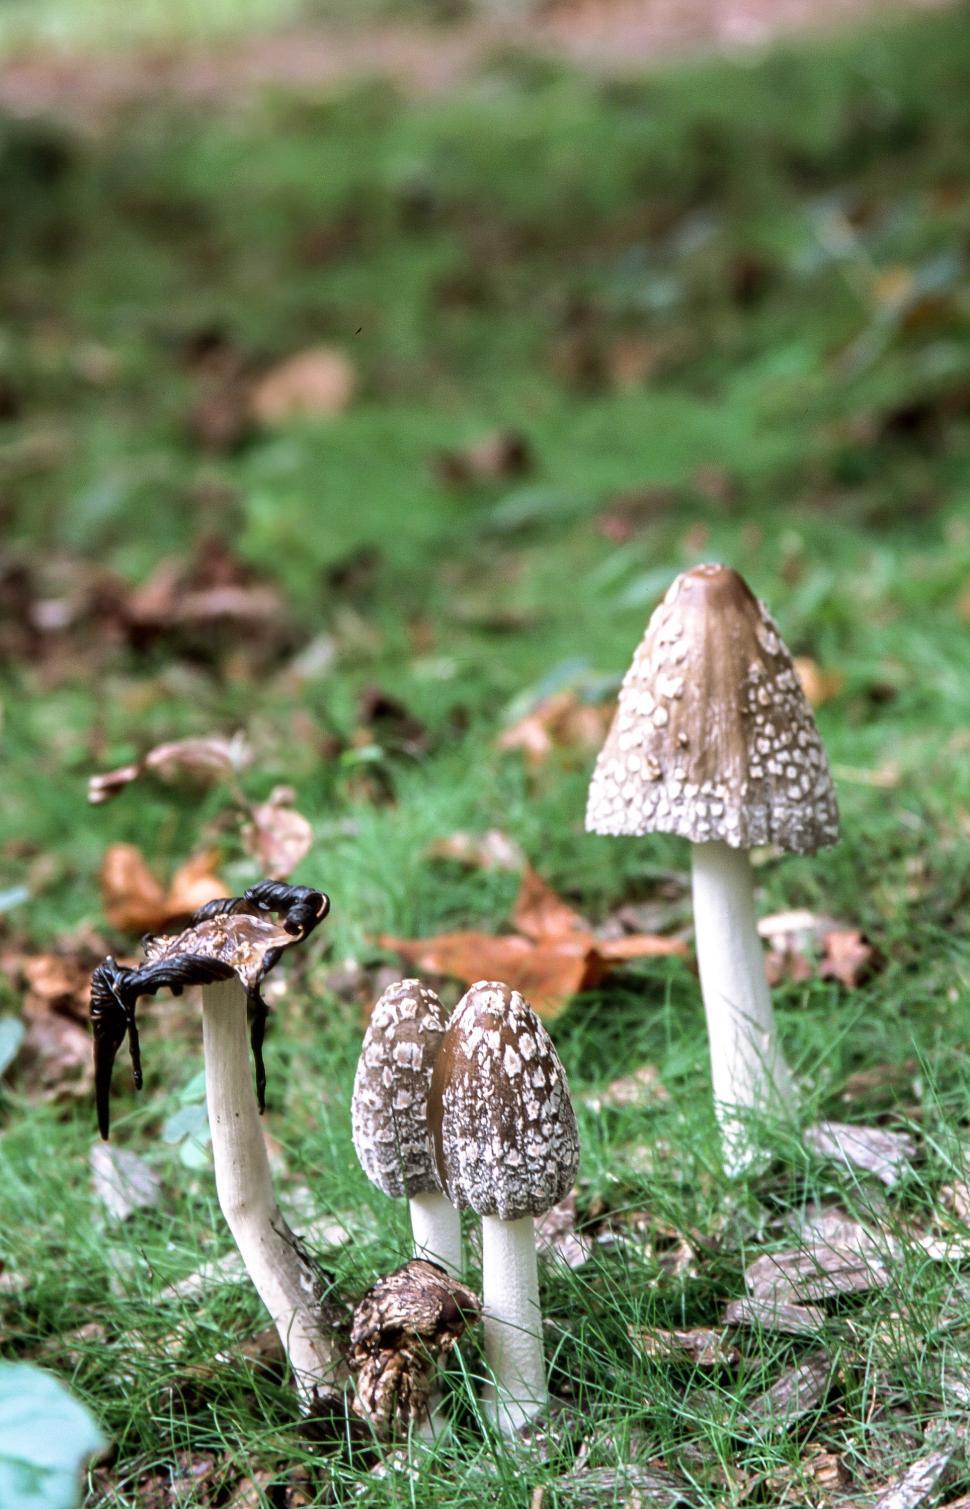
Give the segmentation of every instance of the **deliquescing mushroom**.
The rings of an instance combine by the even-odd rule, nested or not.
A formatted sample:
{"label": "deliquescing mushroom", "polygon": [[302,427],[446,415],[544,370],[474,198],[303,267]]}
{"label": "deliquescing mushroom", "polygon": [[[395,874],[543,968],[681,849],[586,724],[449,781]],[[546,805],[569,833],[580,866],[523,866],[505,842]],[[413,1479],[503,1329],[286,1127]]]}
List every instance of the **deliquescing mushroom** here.
{"label": "deliquescing mushroom", "polygon": [[434,1062],[445,1033],[445,1012],[436,994],[416,979],[406,979],[387,988],[374,1007],[363,1042],[352,1097],[352,1129],[357,1156],[366,1175],[390,1199],[408,1198],[415,1257],[439,1263],[456,1277],[461,1272],[462,1248],[459,1212],[439,1189],[427,1120],[427,1103]]}
{"label": "deliquescing mushroom", "polygon": [[435,1061],[427,1110],[440,1183],[456,1206],[469,1207],[482,1217],[483,1303],[486,1359],[492,1376],[481,1398],[487,1418],[509,1436],[542,1411],[548,1399],[539,1300],[534,1218],[554,1206],[572,1188],[579,1162],[579,1139],[565,1073],[548,1033],[521,995],[501,982],[479,981],[470,988],[454,1010]]}
{"label": "deliquescing mushroom", "polygon": [[[206,1093],[217,1191],[221,1209],[251,1278],[273,1320],[287,1354],[301,1401],[308,1408],[337,1392],[341,1369],[335,1338],[323,1318],[323,1291],[312,1262],[280,1213],[275,1196],[260,1120],[265,1084],[261,1047],[267,1011],[260,992],[261,982],[286,949],[304,940],[327,914],[330,900],[321,891],[266,881],[247,890],[243,897],[217,900],[198,910],[182,933],[147,940],[145,966],[130,970],[109,958],[92,975],[91,1012],[94,1036],[96,1097],[101,1135],[108,1137],[110,1082],[114,1058],[128,1035],[137,1088],[142,1085],[135,1009],[137,998],[166,987],[179,994],[186,985],[201,984]],[[251,1038],[259,1097],[254,1092],[247,1039],[247,1004],[252,1016]],[[281,922],[269,917],[270,912],[282,912]]]}
{"label": "deliquescing mushroom", "polygon": [[356,1378],[353,1411],[370,1422],[379,1436],[386,1437],[414,1430],[423,1439],[433,1438],[437,1368],[469,1326],[479,1320],[481,1307],[478,1297],[435,1263],[414,1259],[377,1281],[356,1306],[352,1322],[350,1364]]}
{"label": "deliquescing mushroom", "polygon": [[727,1172],[742,1173],[758,1156],[756,1122],[765,1115],[793,1114],[797,1097],[778,1040],[755,918],[750,848],[768,845],[803,855],[836,843],[839,835],[837,802],[826,755],[792,660],[769,613],[735,570],[711,563],[680,574],[653,615],[621,687],[617,711],[590,783],[586,822],[588,831],[609,835],[678,834],[692,843],[692,883],[697,956],[708,1028],[713,1087]]}

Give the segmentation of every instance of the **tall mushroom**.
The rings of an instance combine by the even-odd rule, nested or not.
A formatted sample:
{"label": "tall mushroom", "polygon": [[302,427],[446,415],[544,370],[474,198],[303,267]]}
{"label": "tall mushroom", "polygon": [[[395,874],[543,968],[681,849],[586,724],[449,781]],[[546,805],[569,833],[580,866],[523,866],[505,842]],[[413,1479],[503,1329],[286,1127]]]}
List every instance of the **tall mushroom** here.
{"label": "tall mushroom", "polygon": [[796,1096],[778,1041],[755,918],[749,850],[762,844],[805,855],[838,841],[838,810],[828,762],[794,665],[771,617],[736,571],[720,565],[702,565],[678,576],[653,615],[621,687],[618,709],[590,782],[586,827],[597,834],[629,835],[666,831],[691,840],[697,956],[708,1027],[713,1086],[727,1172],[743,1172],[755,1155],[751,1117],[794,1111]]}
{"label": "tall mushroom", "polygon": [[439,1179],[455,1204],[469,1207],[482,1217],[483,1303],[486,1357],[493,1379],[482,1398],[488,1418],[508,1435],[542,1411],[548,1397],[541,1328],[534,1218],[554,1206],[571,1189],[579,1163],[579,1139],[565,1073],[548,1033],[522,996],[501,982],[482,981],[472,985],[453,1012],[435,1062],[428,1109]]}
{"label": "tall mushroom", "polygon": [[[322,1285],[311,1261],[279,1211],[273,1187],[249,1062],[247,1003],[253,1011],[252,1035],[258,1084],[263,1084],[261,1045],[265,1009],[258,987],[285,948],[301,941],[326,914],[330,903],[322,892],[268,882],[247,890],[245,897],[211,903],[195,914],[188,929],[175,936],[147,940],[148,964],[131,970],[108,960],[92,976],[91,1011],[95,1042],[96,1090],[101,1134],[108,1135],[108,1097],[113,1059],[128,1034],[137,1084],[141,1081],[134,1007],[139,997],[167,987],[178,993],[187,985],[201,984],[206,1090],[216,1184],[221,1209],[252,1280],[276,1326],[290,1362],[300,1398],[307,1407],[337,1389],[340,1369],[335,1339],[324,1319]],[[285,913],[279,923],[265,914],[271,910]]]}

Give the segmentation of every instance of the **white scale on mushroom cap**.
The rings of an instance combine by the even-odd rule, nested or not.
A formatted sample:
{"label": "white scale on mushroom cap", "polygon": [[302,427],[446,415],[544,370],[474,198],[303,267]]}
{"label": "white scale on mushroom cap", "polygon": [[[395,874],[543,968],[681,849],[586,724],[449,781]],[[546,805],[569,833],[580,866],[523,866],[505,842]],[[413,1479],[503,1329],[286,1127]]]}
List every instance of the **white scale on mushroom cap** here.
{"label": "white scale on mushroom cap", "polygon": [[693,893],[697,956],[709,1033],[712,1079],[727,1171],[739,1173],[757,1156],[752,1118],[795,1110],[795,1091],[779,1045],[755,922],[752,873],[747,851],[766,844],[804,855],[838,842],[837,805],[827,758],[790,656],[768,612],[733,569],[706,564],[678,576],[654,614],[622,684],[616,714],[589,785],[586,829],[609,835],[677,834],[692,842]]}

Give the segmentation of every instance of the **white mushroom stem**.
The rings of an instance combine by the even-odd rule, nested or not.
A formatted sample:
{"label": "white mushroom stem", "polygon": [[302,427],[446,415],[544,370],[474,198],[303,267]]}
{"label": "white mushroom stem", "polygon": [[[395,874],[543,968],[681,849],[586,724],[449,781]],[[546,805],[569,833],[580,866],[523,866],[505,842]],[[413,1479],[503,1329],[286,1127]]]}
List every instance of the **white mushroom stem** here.
{"label": "white mushroom stem", "polygon": [[320,1296],[314,1272],[278,1209],[250,1069],[245,992],[234,977],[203,988],[203,1032],[207,1101],[217,1191],[221,1209],[251,1278],[278,1331],[290,1363],[300,1398],[308,1406],[317,1395],[337,1388],[339,1366],[336,1342],[321,1320]]}
{"label": "white mushroom stem", "polygon": [[492,1378],[482,1392],[482,1405],[487,1418],[509,1436],[543,1410],[548,1398],[539,1299],[534,1217],[530,1215],[506,1222],[495,1216],[482,1216],[483,1308],[485,1356]]}
{"label": "white mushroom stem", "polygon": [[410,1196],[409,1205],[415,1257],[440,1264],[454,1277],[460,1277],[462,1266],[462,1237],[459,1212],[444,1195],[436,1191],[427,1191]]}
{"label": "white mushroom stem", "polygon": [[796,1092],[779,1044],[754,910],[753,876],[748,853],[719,841],[692,845],[693,903],[697,958],[708,1029],[713,1090],[722,1135],[725,1170],[732,1175],[741,1173],[758,1158],[750,1121],[758,1116],[792,1114],[796,1106]]}

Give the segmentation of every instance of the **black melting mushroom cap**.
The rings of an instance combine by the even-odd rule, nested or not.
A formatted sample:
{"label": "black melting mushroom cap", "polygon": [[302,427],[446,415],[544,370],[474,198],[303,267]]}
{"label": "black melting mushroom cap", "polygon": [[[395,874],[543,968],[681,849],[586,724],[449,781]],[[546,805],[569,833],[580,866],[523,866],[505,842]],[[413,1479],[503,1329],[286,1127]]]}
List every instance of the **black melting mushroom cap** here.
{"label": "black melting mushroom cap", "polygon": [[452,1014],[434,1066],[428,1112],[439,1179],[453,1204],[508,1221],[545,1212],[566,1195],[574,1183],[579,1161],[579,1138],[565,1073],[549,1035],[522,995],[500,982],[481,981],[471,986]]}
{"label": "black melting mushroom cap", "polygon": [[702,565],[678,576],[652,617],[621,688],[616,715],[596,765],[589,791],[586,826],[590,832],[618,835],[668,831],[697,843],[720,841],[740,850],[770,844],[795,853],[811,853],[839,840],[837,803],[826,755],[793,662],[765,606],[756,599],[738,573],[722,565]]}
{"label": "black melting mushroom cap", "polygon": [[434,1061],[445,1032],[445,1013],[436,994],[413,978],[391,985],[376,1003],[364,1039],[353,1088],[352,1107],[353,1140],[359,1161],[368,1179],[392,1199],[438,1190],[427,1124],[427,1102]]}
{"label": "black melting mushroom cap", "polygon": [[[329,912],[329,897],[317,890],[269,881],[250,887],[242,897],[217,899],[203,906],[191,917],[189,927],[178,934],[153,936],[145,941],[146,964],[136,969],[120,966],[110,957],[92,975],[90,1006],[94,1043],[96,1104],[101,1137],[108,1137],[110,1080],[116,1055],[128,1035],[136,1088],[141,1088],[141,1066],[135,1007],[138,998],[166,988],[179,995],[186,985],[209,984],[236,976],[245,990],[251,1014],[251,1037],[260,1110],[264,1109],[265,1079],[262,1052],[267,1010],[260,991],[261,982],[286,950],[304,939]],[[282,914],[280,923],[265,915],[270,911]]]}

